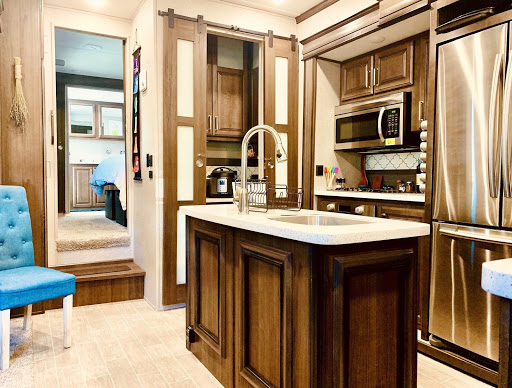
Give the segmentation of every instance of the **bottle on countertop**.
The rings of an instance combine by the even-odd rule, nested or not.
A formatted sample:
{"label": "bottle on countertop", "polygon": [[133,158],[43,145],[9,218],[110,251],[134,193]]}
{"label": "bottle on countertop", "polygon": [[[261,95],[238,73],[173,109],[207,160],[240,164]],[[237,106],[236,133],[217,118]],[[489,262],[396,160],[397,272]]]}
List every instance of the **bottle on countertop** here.
{"label": "bottle on countertop", "polygon": [[422,192],[420,190],[420,185],[424,184],[423,183],[421,179],[421,174],[422,174],[420,166],[421,166],[422,161],[420,160],[418,160],[416,170],[416,192],[418,193]]}

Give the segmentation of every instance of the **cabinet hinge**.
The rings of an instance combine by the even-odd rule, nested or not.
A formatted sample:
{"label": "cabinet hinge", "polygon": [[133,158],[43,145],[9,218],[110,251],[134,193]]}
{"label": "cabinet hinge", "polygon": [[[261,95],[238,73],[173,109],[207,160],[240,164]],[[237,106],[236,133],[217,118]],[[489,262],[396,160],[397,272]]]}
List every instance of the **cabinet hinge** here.
{"label": "cabinet hinge", "polygon": [[190,343],[194,343],[196,340],[196,334],[192,326],[188,326],[186,330],[186,334],[187,342]]}
{"label": "cabinet hinge", "polygon": [[292,33],[290,37],[291,41],[291,48],[292,52],[295,52],[296,51],[297,41],[296,36],[293,34]]}
{"label": "cabinet hinge", "polygon": [[268,30],[269,43],[269,47],[272,48],[273,46],[273,36],[274,38],[273,30]]}
{"label": "cabinet hinge", "polygon": [[166,16],[168,17],[168,27],[170,28],[174,28],[174,9],[168,8],[168,10],[167,12],[158,10],[158,15],[163,17]]}
{"label": "cabinet hinge", "polygon": [[198,21],[198,33],[200,34],[204,34],[206,31],[206,25],[204,21],[204,16],[202,15],[198,15],[197,19]]}

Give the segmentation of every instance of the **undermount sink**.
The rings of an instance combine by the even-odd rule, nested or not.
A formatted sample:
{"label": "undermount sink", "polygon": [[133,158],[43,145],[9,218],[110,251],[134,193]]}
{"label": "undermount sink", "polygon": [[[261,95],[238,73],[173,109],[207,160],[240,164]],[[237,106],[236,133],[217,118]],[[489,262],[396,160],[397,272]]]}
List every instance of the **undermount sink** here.
{"label": "undermount sink", "polygon": [[350,225],[367,224],[371,222],[330,216],[320,215],[306,215],[302,216],[286,216],[272,217],[268,219],[272,220],[303,225],[324,226],[333,226]]}

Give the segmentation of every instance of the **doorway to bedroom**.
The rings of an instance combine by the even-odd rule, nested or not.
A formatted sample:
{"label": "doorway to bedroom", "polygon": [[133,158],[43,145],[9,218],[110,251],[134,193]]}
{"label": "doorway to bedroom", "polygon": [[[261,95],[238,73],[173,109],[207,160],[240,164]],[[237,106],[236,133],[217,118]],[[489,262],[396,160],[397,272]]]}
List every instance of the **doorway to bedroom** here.
{"label": "doorway to bedroom", "polygon": [[126,158],[124,64],[124,40],[115,38],[56,28],[55,35],[56,102],[58,187],[58,237],[56,241],[56,250],[61,252],[127,246],[131,244],[127,228],[126,199]]}

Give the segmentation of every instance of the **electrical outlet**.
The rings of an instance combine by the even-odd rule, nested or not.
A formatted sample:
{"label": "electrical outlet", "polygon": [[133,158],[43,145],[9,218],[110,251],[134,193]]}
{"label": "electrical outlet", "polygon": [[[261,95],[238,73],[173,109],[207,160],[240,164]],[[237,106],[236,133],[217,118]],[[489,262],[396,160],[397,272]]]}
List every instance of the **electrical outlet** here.
{"label": "electrical outlet", "polygon": [[316,165],[316,176],[323,176],[324,174],[324,166],[322,165]]}

